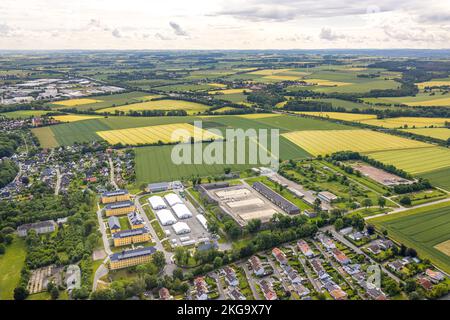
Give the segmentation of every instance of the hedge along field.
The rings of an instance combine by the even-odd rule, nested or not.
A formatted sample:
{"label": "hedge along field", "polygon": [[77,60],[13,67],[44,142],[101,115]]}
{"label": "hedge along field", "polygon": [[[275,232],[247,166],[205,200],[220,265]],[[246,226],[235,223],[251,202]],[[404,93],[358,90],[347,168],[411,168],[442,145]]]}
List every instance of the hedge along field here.
{"label": "hedge along field", "polygon": [[[85,103],[75,104],[68,102],[72,100],[66,100],[65,105],[60,104],[65,101],[58,102],[59,104],[55,102],[48,105],[54,109],[61,109],[74,108],[82,110],[86,110],[91,109],[95,110],[114,106],[118,106],[123,105],[129,103],[134,103],[142,101],[147,101],[152,99],[157,96],[151,96],[147,93],[143,92],[128,92],[126,93],[108,95],[88,97],[94,102],[85,101]],[[72,99],[75,100],[87,100],[89,99]]]}
{"label": "hedge along field", "polygon": [[393,165],[412,174],[420,174],[442,169],[449,168],[450,166],[450,150],[442,147],[433,147],[429,148],[399,150],[387,151],[368,153],[369,156],[374,159],[384,163]]}
{"label": "hedge along field", "polygon": [[157,100],[155,101],[150,101],[139,103],[130,104],[121,106],[108,108],[97,110],[97,112],[102,113],[114,113],[117,111],[123,112],[136,111],[140,111],[161,110],[165,111],[184,110],[189,114],[193,114],[206,111],[211,107],[203,104],[188,101],[178,100]]}
{"label": "hedge along field", "polygon": [[313,155],[325,155],[340,151],[347,151],[365,152],[397,149],[420,148],[427,148],[432,147],[432,145],[417,141],[377,132],[368,130],[326,130],[322,131],[316,130],[311,131],[298,131],[286,133],[283,136]]}
{"label": "hedge along field", "polygon": [[378,218],[368,220],[379,228],[387,230],[390,237],[397,241],[415,249],[419,254],[421,258],[428,258],[435,264],[446,272],[450,272],[450,256],[436,249],[435,246],[444,242],[450,239],[450,202],[439,204],[401,212],[396,214],[393,214]]}

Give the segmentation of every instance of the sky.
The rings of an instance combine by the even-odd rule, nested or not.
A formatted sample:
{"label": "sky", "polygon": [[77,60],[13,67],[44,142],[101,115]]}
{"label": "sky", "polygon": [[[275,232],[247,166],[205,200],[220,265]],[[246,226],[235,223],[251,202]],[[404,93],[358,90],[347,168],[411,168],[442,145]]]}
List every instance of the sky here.
{"label": "sky", "polygon": [[78,0],[74,1],[54,0],[0,0],[0,50],[42,49],[285,49],[368,48],[372,49],[397,48],[437,49],[450,48],[450,0],[444,0],[340,0],[159,0]]}

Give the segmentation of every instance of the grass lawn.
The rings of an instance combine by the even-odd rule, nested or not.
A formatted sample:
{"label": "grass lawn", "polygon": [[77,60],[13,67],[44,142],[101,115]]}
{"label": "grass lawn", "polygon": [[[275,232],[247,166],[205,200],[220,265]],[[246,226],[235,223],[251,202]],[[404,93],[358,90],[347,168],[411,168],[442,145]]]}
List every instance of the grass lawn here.
{"label": "grass lawn", "polygon": [[26,249],[24,240],[19,238],[15,238],[12,244],[6,247],[6,252],[4,255],[0,255],[0,300],[8,300],[13,299],[13,292],[15,288],[18,284],[20,279],[20,273],[23,267],[25,261],[26,253]]}

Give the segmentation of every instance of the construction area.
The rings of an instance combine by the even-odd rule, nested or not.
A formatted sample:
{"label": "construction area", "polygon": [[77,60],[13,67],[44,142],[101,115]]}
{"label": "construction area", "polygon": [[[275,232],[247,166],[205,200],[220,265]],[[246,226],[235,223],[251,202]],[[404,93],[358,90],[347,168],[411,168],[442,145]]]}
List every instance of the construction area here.
{"label": "construction area", "polygon": [[250,186],[246,184],[240,184],[242,185],[229,186],[214,188],[210,188],[205,190],[208,194],[208,198],[212,201],[216,202],[223,211],[235,219],[241,226],[245,226],[251,219],[258,219],[262,222],[268,222],[275,213],[283,211],[266,199]]}
{"label": "construction area", "polygon": [[410,184],[414,182],[409,180],[408,180],[380,169],[374,167],[366,164],[361,163],[357,163],[351,166],[358,171],[363,175],[370,178],[375,181],[383,185],[388,186],[393,186],[401,184]]}

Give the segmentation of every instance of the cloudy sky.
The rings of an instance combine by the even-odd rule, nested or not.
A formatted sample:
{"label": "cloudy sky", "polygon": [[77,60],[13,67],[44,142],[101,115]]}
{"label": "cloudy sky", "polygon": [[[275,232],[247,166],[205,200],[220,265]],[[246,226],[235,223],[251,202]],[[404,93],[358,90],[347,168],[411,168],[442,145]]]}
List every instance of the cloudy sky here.
{"label": "cloudy sky", "polygon": [[0,0],[0,49],[270,49],[358,48],[450,48],[450,1],[445,0],[300,0],[107,0]]}

